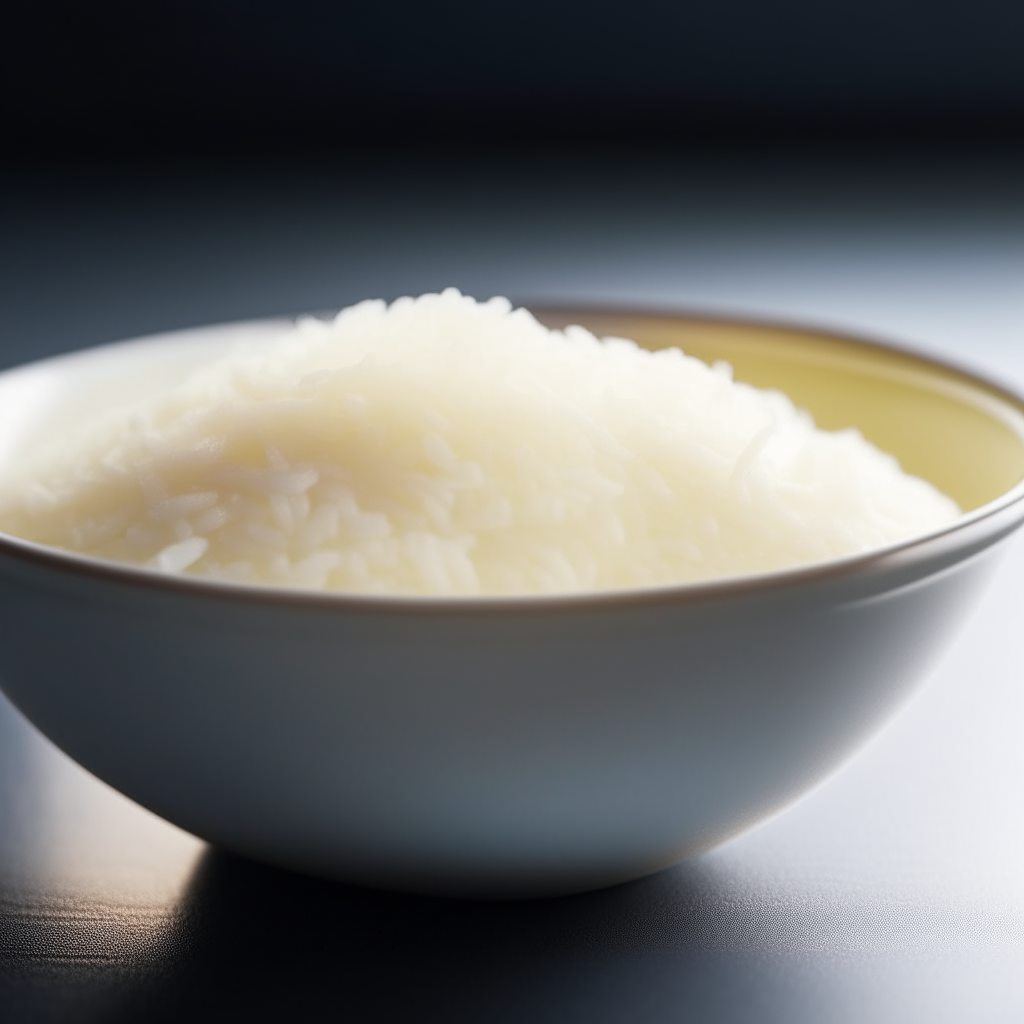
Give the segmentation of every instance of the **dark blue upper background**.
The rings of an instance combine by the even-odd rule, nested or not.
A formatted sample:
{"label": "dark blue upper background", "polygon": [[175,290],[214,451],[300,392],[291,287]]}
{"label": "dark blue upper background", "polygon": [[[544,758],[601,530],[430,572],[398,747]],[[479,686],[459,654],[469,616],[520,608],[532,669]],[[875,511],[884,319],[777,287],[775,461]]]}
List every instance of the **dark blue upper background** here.
{"label": "dark blue upper background", "polygon": [[1024,4],[1016,0],[416,0],[149,2],[23,0],[3,6],[3,117],[6,142],[21,154],[328,149],[393,142],[627,140],[669,142],[712,139],[1024,136]]}

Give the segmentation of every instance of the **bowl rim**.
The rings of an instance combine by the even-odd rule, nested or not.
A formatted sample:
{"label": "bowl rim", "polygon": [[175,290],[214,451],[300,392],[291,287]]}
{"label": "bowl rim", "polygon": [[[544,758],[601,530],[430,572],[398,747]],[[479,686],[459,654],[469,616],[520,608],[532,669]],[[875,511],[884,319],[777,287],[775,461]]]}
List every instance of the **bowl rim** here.
{"label": "bowl rim", "polygon": [[[78,577],[88,577],[109,583],[223,602],[370,614],[509,614],[621,610],[658,605],[688,605],[749,596],[786,593],[815,584],[880,575],[894,569],[927,565],[939,554],[980,549],[1013,531],[1024,517],[1024,477],[1013,487],[941,528],[868,552],[784,569],[675,584],[546,594],[452,596],[448,595],[374,594],[245,583],[168,573],[134,564],[111,561],[46,545],[0,531],[0,556]],[[699,309],[541,301],[516,303],[538,316],[605,316],[674,320],[783,331],[812,338],[825,339],[900,355],[949,372],[1016,409],[1024,425],[1024,396],[1007,384],[953,361],[880,336],[780,318],[738,315]],[[253,326],[292,323],[298,318],[277,316],[230,321],[144,335],[63,353],[0,370],[0,378],[39,366],[117,347]],[[978,545],[979,528],[990,541]],[[1017,431],[1024,446],[1024,430]]]}

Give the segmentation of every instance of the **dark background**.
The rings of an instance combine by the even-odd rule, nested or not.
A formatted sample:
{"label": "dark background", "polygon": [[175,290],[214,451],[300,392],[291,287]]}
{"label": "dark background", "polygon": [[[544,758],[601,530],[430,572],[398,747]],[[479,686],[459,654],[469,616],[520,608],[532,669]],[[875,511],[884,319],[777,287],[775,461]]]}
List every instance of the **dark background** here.
{"label": "dark background", "polygon": [[1018,139],[1024,134],[1024,5],[1017,0],[430,0],[340,0],[336,2],[233,0],[21,2],[3,5],[3,131],[10,150],[23,156],[342,153],[367,146],[638,144],[669,146],[802,140],[871,142]]}

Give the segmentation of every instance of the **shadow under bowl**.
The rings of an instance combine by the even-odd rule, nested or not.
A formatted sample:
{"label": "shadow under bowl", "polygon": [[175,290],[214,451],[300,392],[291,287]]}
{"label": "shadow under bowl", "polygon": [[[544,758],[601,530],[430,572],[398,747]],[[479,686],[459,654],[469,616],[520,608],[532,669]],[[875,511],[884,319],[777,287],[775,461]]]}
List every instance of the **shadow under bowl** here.
{"label": "shadow under bowl", "polygon": [[[586,310],[539,310],[550,326],[580,323],[598,333],[631,337],[649,348],[676,345],[707,360],[728,359],[740,380],[783,389],[828,429],[853,426],[958,501],[966,515],[944,530],[857,557],[782,572],[669,587],[547,597],[452,599],[326,594],[213,582],[98,561],[0,534],[0,684],[43,733],[96,775],[168,820],[216,844],[265,861],[362,884],[460,896],[515,897],[564,894],[627,881],[706,850],[783,808],[835,769],[900,705],[944,649],[974,599],[1004,539],[1024,521],[1024,400],[965,371],[885,345],[795,327],[678,315]],[[193,365],[245,335],[277,333],[279,320],[162,335],[49,360],[0,374],[0,460],[58,426],[129,393],[138,398],[183,377]]]}

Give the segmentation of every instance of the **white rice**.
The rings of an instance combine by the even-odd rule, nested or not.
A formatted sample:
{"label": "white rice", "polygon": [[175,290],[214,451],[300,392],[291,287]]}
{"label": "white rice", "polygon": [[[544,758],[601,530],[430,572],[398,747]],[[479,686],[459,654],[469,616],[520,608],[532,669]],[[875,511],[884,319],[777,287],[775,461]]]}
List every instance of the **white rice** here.
{"label": "white rice", "polygon": [[450,289],[439,295],[359,303],[328,322],[306,318],[272,344],[246,346],[198,371],[184,384],[153,400],[85,424],[0,488],[0,528],[46,544],[169,572],[265,584],[359,592],[451,595],[551,593],[666,584],[774,570],[864,552],[940,527],[960,515],[955,503],[863,439],[857,431],[823,432],[783,394],[734,382],[728,365],[709,366],[674,349],[650,353],[623,339],[597,339],[579,326],[555,333],[500,297],[481,304]]}

